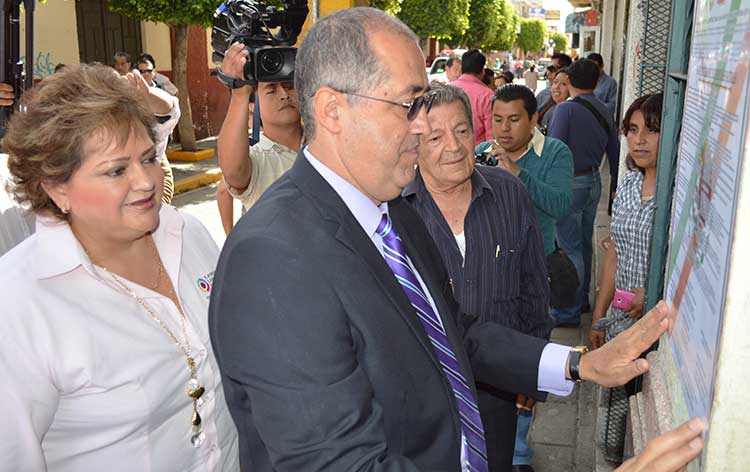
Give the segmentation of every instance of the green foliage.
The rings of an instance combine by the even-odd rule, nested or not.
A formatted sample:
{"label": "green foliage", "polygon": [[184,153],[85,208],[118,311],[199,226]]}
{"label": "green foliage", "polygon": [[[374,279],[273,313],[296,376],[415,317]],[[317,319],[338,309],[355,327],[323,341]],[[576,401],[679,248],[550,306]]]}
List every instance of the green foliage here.
{"label": "green foliage", "polygon": [[546,27],[543,21],[539,20],[534,20],[522,19],[521,22],[520,32],[516,40],[516,45],[522,50],[526,52],[537,52],[542,50],[545,46]]}
{"label": "green foliage", "polygon": [[454,38],[459,38],[466,32],[469,26],[469,12],[470,0],[403,0],[398,17],[407,25],[421,38],[426,38],[430,37],[439,39]]}
{"label": "green foliage", "polygon": [[370,6],[380,9],[391,15],[397,15],[401,10],[401,5],[403,0],[370,0]]}
{"label": "green foliage", "polygon": [[211,25],[214,12],[222,0],[109,0],[108,4],[111,11],[139,20],[146,21],[162,22],[171,26],[176,25],[198,25],[207,27]]}
{"label": "green foliage", "polygon": [[501,0],[471,0],[469,12],[469,27],[461,38],[457,41],[469,48],[484,48],[495,38],[500,20],[500,16],[502,12]]}
{"label": "green foliage", "polygon": [[516,32],[519,19],[514,8],[509,0],[501,0],[501,11],[500,20],[495,37],[487,46],[489,49],[498,50],[509,50],[514,46],[516,39]]}
{"label": "green foliage", "polygon": [[554,52],[562,52],[564,53],[567,49],[567,42],[568,44],[567,36],[564,34],[559,32],[555,32],[550,34],[550,38],[554,43]]}

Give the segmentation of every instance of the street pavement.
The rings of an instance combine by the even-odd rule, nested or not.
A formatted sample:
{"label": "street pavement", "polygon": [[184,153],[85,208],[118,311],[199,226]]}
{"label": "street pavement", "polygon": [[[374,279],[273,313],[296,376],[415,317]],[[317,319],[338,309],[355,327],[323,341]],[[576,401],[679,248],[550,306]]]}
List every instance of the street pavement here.
{"label": "street pavement", "polygon": [[[535,409],[535,416],[530,435],[530,443],[535,452],[532,464],[537,472],[590,472],[595,470],[599,472],[611,471],[613,467],[596,454],[595,431],[597,410],[598,386],[584,382],[576,386],[572,394],[567,397],[558,397],[550,394],[547,402],[538,404]],[[608,199],[607,191],[603,191],[599,204],[594,231],[594,266],[590,294],[595,295],[604,254],[598,243],[609,235],[610,218],[607,213]],[[587,345],[592,316],[590,312],[582,315],[580,328],[557,328],[552,331],[551,342],[569,345]],[[602,189],[609,189],[609,171],[606,161],[602,169]]]}

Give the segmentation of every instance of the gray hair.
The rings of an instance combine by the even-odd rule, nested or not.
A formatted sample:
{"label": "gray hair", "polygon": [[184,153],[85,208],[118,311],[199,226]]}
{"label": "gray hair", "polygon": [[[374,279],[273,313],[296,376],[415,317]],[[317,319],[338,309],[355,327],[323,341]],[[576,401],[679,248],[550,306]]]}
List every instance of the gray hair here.
{"label": "gray hair", "polygon": [[442,105],[446,105],[457,102],[462,104],[470,127],[473,132],[473,117],[470,100],[465,91],[458,87],[446,84],[436,81],[432,81],[430,85],[430,93],[434,95],[432,103],[432,108]]}
{"label": "gray hair", "polygon": [[115,60],[119,57],[121,57],[125,58],[128,63],[132,63],[130,54],[126,52],[122,51],[118,51],[117,53],[116,51],[113,57]]}
{"label": "gray hair", "polygon": [[[342,92],[363,93],[374,89],[383,84],[388,78],[383,66],[371,49],[369,34],[384,31],[402,35],[415,42],[419,40],[407,26],[397,19],[378,9],[366,7],[358,7],[338,11],[318,20],[307,33],[297,52],[295,68],[295,84],[306,140],[313,139],[315,131],[315,120],[312,108],[312,98],[321,87],[328,87]],[[348,96],[347,100],[356,101],[356,97]]]}

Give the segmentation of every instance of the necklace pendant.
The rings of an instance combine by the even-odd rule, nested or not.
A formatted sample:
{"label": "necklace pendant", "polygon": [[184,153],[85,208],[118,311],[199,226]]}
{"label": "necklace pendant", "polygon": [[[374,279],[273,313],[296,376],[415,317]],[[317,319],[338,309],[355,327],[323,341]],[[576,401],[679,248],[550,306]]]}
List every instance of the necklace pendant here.
{"label": "necklace pendant", "polygon": [[193,426],[200,426],[202,419],[200,415],[195,407],[192,415],[191,422]]}
{"label": "necklace pendant", "polygon": [[190,387],[187,392],[188,396],[194,400],[196,400],[200,398],[205,392],[205,388],[201,386],[192,389]]}
{"label": "necklace pendant", "polygon": [[197,448],[201,447],[205,440],[205,434],[201,431],[191,436],[190,441],[191,445],[195,448]]}

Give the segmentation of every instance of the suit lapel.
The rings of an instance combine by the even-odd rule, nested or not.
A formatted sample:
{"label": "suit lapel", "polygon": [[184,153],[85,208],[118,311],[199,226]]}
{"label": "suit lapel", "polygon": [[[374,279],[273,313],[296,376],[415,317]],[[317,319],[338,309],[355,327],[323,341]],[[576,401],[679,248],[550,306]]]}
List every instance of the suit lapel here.
{"label": "suit lapel", "polygon": [[434,363],[436,367],[440,368],[439,362],[427,335],[412,306],[402,288],[395,278],[390,268],[343,201],[333,189],[309,163],[301,152],[291,170],[289,176],[308,197],[317,203],[322,217],[335,224],[331,226],[334,230],[332,235],[356,255],[362,259],[385,296],[390,301]]}

